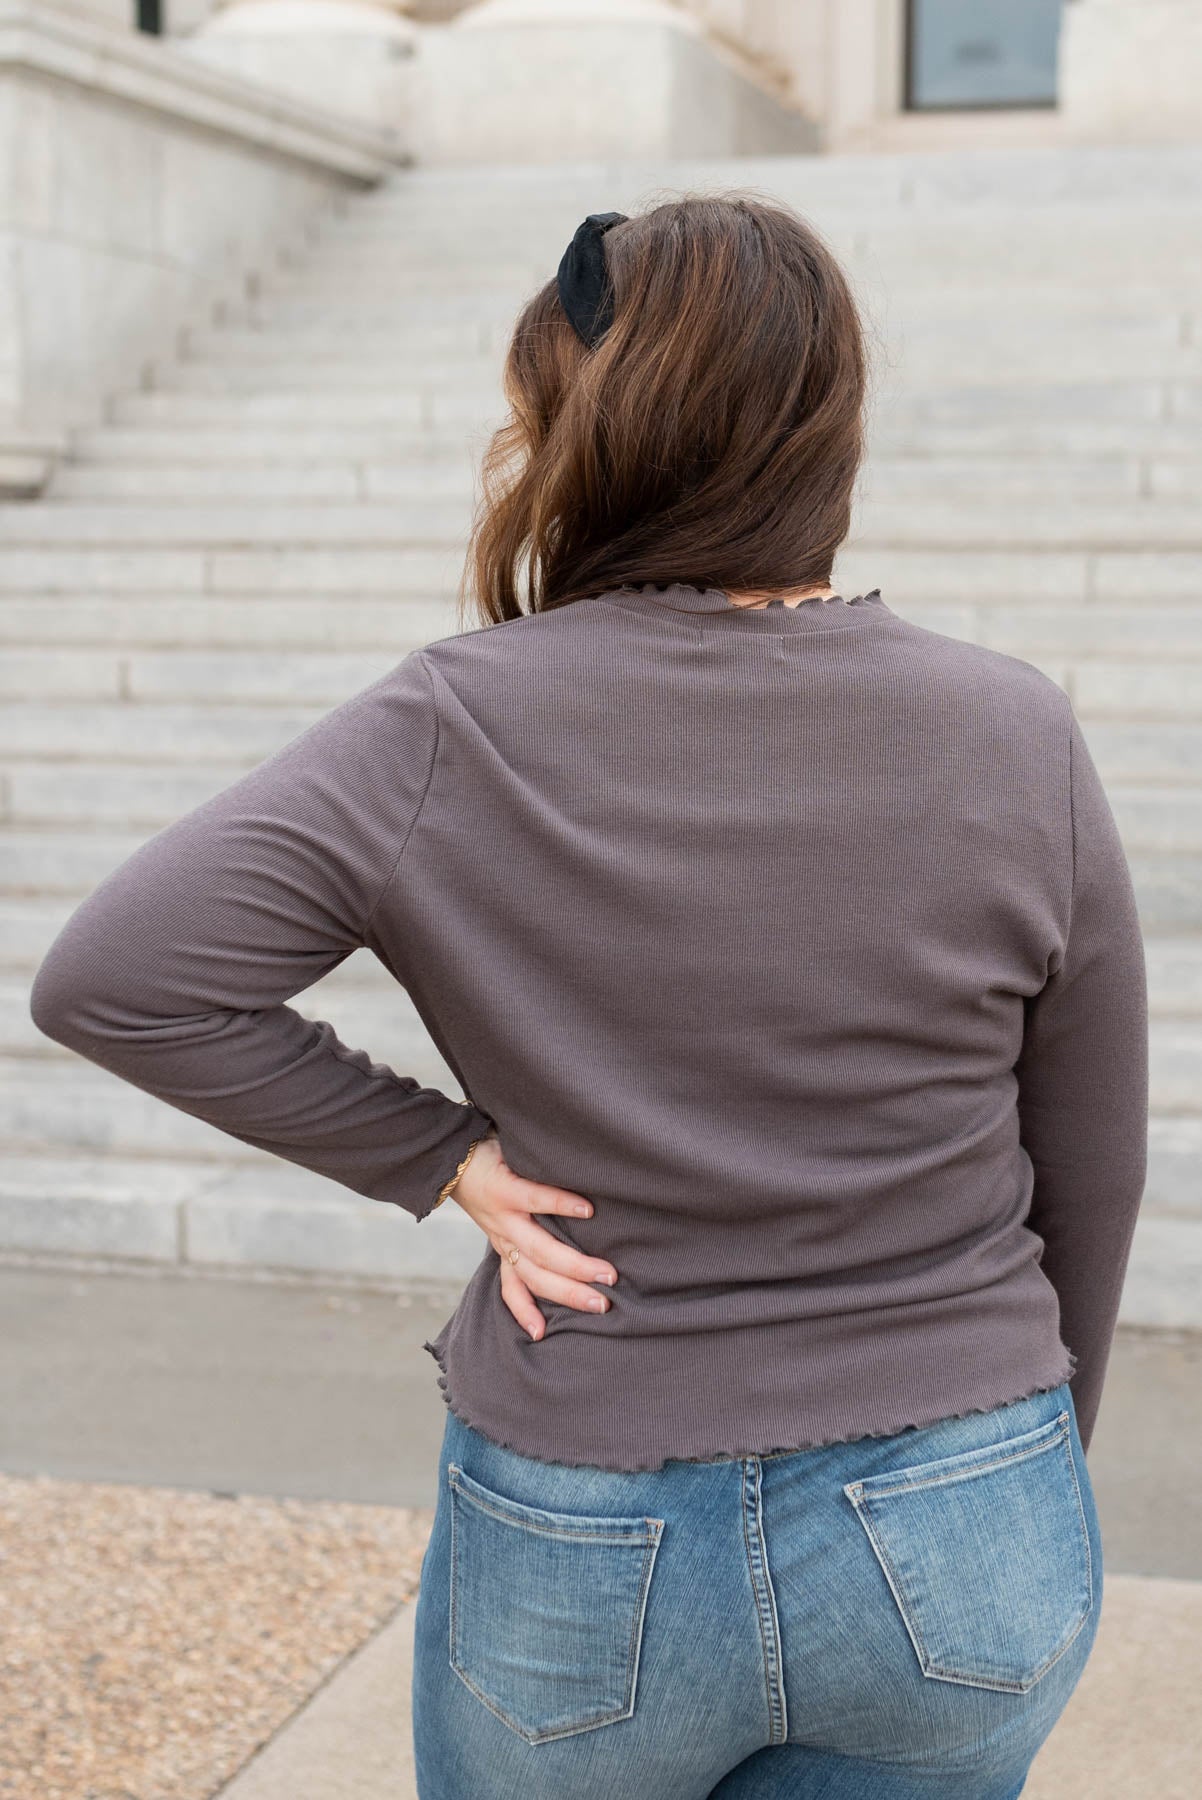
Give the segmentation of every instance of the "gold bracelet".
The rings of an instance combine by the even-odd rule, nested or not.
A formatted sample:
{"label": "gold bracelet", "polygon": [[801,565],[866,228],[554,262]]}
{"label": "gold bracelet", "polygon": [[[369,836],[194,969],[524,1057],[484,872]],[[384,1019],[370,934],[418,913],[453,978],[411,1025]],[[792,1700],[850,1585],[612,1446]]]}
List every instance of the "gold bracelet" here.
{"label": "gold bracelet", "polygon": [[449,1197],[462,1174],[466,1168],[478,1144],[484,1141],[483,1136],[471,1143],[464,1158],[459,1164],[454,1174],[442,1188],[431,1210],[442,1204]]}

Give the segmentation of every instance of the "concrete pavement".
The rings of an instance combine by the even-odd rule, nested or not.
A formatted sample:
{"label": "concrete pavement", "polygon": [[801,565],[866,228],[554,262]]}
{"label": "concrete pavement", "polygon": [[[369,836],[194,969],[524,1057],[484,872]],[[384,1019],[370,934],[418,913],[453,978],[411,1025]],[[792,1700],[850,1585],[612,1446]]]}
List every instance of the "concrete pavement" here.
{"label": "concrete pavement", "polygon": [[[421,1507],[433,1506],[438,1446],[445,1414],[433,1362],[420,1347],[455,1305],[454,1290],[413,1292],[317,1284],[11,1264],[0,1266],[0,1312],[5,1320],[5,1355],[0,1361],[0,1465],[7,1473]],[[1202,1339],[1151,1337],[1122,1331],[1115,1343],[1103,1407],[1089,1457],[1106,1547],[1107,1582],[1098,1639],[1080,1686],[1032,1771],[1023,1800],[1192,1800],[1202,1788],[1202,1515],[1196,1501],[1202,1473]],[[414,1800],[409,1713],[413,1602],[354,1653],[220,1793],[229,1800]]]}
{"label": "concrete pavement", "polygon": [[[1202,1641],[1202,1583],[1109,1576],[1099,1632],[1082,1680],[1032,1768],[1022,1800],[1195,1800],[1202,1782],[1202,1700],[1196,1675]],[[415,1602],[409,1602],[223,1791],[219,1800],[395,1800],[416,1800],[408,1703],[411,1680]]]}

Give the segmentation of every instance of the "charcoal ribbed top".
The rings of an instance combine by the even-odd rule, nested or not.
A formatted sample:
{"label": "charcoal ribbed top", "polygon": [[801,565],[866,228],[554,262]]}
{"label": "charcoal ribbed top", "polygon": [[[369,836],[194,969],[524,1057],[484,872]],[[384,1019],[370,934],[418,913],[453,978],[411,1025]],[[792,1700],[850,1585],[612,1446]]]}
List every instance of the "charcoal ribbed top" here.
{"label": "charcoal ribbed top", "polygon": [[[677,582],[626,587],[427,644],[132,854],[73,912],[38,969],[31,1010],[42,1031],[153,1094],[241,1139],[423,1220],[472,1141],[493,1125],[516,1173],[584,1193],[595,1205],[587,1221],[543,1214],[540,1225],[619,1270],[604,1315],[539,1300],[547,1331],[535,1342],[504,1306],[492,1245],[429,1350],[454,1411],[499,1442],[533,1457],[626,1470],[892,1433],[1071,1382],[1083,1444],[1093,1431],[1146,1166],[1147,1008],[1144,956],[1130,875],[1107,799],[1066,692],[1028,662],[908,623],[873,592],[749,610],[718,589]],[[285,1004],[364,944],[404,986],[469,1103],[420,1085]]]}

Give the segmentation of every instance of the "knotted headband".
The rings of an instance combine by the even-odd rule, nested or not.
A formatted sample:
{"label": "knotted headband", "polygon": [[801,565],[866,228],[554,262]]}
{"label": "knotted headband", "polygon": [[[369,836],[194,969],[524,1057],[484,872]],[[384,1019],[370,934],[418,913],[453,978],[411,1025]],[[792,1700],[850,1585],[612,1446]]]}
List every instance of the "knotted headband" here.
{"label": "knotted headband", "polygon": [[626,220],[628,216],[618,212],[589,214],[578,227],[559,264],[557,279],[559,299],[568,318],[579,338],[590,348],[594,347],[612,323],[614,296],[607,275],[603,243],[604,234],[613,226]]}

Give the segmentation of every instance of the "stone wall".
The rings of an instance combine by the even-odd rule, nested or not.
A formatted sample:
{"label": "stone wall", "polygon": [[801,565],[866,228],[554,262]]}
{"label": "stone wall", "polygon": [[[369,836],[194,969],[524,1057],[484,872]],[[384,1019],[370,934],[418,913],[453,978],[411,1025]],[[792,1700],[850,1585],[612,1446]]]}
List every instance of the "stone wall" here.
{"label": "stone wall", "polygon": [[178,327],[271,256],[276,246],[344,190],[373,185],[401,153],[397,143],[205,69],[152,37],[111,27],[94,15],[12,0],[0,5],[0,442],[0,489],[36,490],[71,426],[90,421],[111,389],[135,378],[143,361],[169,346]]}

